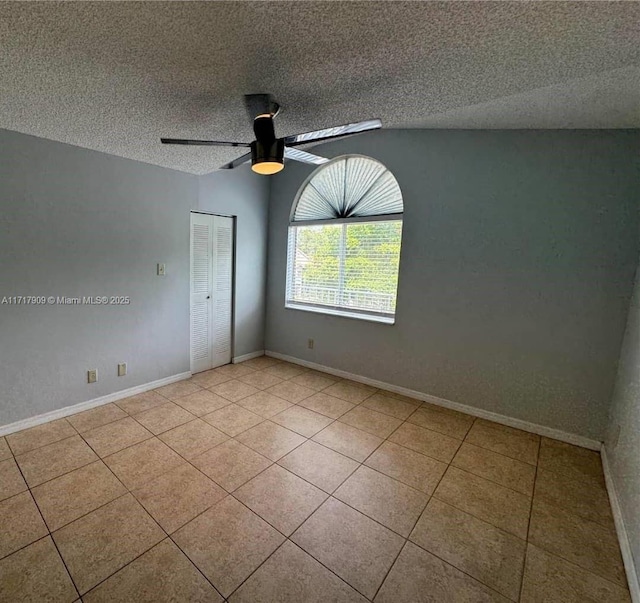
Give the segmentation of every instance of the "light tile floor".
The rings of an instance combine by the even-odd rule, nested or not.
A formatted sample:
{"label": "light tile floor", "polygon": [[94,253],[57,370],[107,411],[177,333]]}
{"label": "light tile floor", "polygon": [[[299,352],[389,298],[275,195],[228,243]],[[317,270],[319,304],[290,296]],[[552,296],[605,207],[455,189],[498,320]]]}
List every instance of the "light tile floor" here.
{"label": "light tile floor", "polygon": [[598,453],[593,452],[262,356],[239,365],[230,365],[109,405],[0,438],[0,601],[111,602],[323,602],[558,602],[630,602]]}

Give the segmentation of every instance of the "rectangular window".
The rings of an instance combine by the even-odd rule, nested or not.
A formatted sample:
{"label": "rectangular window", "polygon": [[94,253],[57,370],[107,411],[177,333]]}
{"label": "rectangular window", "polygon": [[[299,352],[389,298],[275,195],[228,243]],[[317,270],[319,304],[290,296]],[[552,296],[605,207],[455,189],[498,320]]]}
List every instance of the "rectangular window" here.
{"label": "rectangular window", "polygon": [[328,223],[304,226],[289,226],[289,234],[286,307],[354,317],[390,323],[394,323],[402,230],[402,220],[385,221]]}

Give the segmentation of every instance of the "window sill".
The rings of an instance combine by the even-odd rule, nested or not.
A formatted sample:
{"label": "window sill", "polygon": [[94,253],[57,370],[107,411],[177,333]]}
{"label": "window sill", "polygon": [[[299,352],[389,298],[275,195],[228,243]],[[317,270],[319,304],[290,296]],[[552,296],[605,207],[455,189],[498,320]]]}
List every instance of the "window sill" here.
{"label": "window sill", "polygon": [[289,309],[340,317],[348,318],[391,325],[395,324],[395,317],[390,317],[361,313],[357,311],[351,311],[335,309],[336,308],[310,306],[302,304],[286,303],[284,308]]}

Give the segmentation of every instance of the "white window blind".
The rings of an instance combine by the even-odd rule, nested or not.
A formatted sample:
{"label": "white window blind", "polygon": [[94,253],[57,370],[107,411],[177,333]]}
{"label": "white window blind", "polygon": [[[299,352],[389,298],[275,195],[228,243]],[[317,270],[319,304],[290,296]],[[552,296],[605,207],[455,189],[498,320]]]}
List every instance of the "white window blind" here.
{"label": "white window blind", "polygon": [[395,312],[402,228],[402,220],[378,221],[368,222],[347,222],[305,226],[291,225],[289,231],[288,283],[286,301],[290,307],[299,304],[348,312],[353,311],[360,313],[392,318]]}
{"label": "white window blind", "polygon": [[311,221],[381,215],[401,214],[403,210],[402,196],[396,179],[383,164],[371,158],[358,155],[349,155],[336,158],[315,171],[300,190],[291,215],[291,222]]}
{"label": "white window blind", "polygon": [[395,314],[402,230],[403,202],[398,182],[386,167],[377,160],[360,155],[346,155],[334,159],[314,171],[301,187],[292,208],[290,219],[287,270],[286,307],[393,323]]}

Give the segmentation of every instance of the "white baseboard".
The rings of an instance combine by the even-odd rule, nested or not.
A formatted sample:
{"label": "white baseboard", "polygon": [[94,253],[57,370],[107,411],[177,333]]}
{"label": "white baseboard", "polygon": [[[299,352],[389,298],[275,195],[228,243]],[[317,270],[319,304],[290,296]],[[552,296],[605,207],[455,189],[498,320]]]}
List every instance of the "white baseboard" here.
{"label": "white baseboard", "polygon": [[0,436],[6,435],[42,424],[57,419],[62,418],[109,403],[148,391],[179,381],[190,378],[192,373],[189,371],[116,392],[97,398],[59,409],[9,424],[0,427]]}
{"label": "white baseboard", "polygon": [[435,405],[455,410],[521,430],[533,433],[589,449],[599,451],[602,445],[600,441],[595,440],[542,425],[503,415],[482,409],[441,398],[432,395],[358,375],[271,351],[267,350],[265,355],[296,364],[369,385],[381,389],[425,401]]}
{"label": "white baseboard", "polygon": [[236,364],[255,358],[265,355],[265,350],[261,350],[239,356],[237,356],[232,358],[232,364]]}
{"label": "white baseboard", "polygon": [[632,603],[640,603],[640,585],[639,578],[637,574],[631,548],[613,478],[610,468],[606,451],[606,446],[603,444],[601,451],[601,456],[606,486],[610,502],[617,534],[630,591]]}

